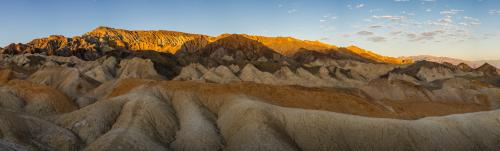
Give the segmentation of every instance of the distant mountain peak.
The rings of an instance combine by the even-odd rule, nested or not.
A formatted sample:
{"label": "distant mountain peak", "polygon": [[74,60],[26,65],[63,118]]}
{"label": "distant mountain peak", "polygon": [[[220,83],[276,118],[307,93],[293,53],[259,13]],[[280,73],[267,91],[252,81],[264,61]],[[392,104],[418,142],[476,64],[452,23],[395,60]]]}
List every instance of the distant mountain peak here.
{"label": "distant mountain peak", "polygon": [[480,71],[484,73],[486,75],[490,76],[494,76],[498,75],[497,68],[493,66],[488,63],[484,63],[483,65],[475,69],[476,71]]}
{"label": "distant mountain peak", "polygon": [[441,63],[447,62],[454,65],[458,65],[462,63],[466,64],[472,68],[477,68],[484,64],[484,63],[488,63],[488,64],[497,68],[500,68],[500,60],[476,60],[474,61],[461,59],[448,57],[443,57],[428,55],[420,55],[416,56],[411,56],[399,57],[399,59],[410,59],[415,61],[424,60]]}
{"label": "distant mountain peak", "polygon": [[464,63],[461,63],[457,65],[458,68],[464,71],[471,71],[474,69],[468,65]]}

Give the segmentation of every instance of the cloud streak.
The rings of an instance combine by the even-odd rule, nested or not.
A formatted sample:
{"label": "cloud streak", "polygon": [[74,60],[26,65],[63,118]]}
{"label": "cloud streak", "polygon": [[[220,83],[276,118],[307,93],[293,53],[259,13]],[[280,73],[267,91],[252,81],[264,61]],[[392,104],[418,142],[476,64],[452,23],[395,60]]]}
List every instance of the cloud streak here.
{"label": "cloud streak", "polygon": [[491,9],[493,10],[489,10],[488,13],[492,15],[499,15],[500,13],[500,9]]}
{"label": "cloud streak", "polygon": [[386,38],[384,37],[378,36],[375,36],[367,38],[367,40],[373,42],[378,42],[376,43],[381,42],[385,42],[386,40]]}
{"label": "cloud streak", "polygon": [[357,35],[366,36],[372,35],[375,33],[368,31],[360,31],[356,33]]}
{"label": "cloud streak", "polygon": [[394,21],[400,21],[404,19],[404,16],[399,16],[385,15],[381,16],[373,15],[372,18],[379,19],[384,19]]}

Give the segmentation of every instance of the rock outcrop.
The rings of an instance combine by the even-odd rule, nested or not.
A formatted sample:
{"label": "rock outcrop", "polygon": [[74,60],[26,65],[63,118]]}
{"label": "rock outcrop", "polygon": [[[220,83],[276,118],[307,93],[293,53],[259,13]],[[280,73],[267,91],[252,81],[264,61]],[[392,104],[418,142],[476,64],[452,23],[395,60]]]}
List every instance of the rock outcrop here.
{"label": "rock outcrop", "polygon": [[33,82],[50,86],[63,92],[74,100],[90,90],[95,88],[99,83],[87,77],[74,68],[60,67],[45,67],[32,74],[28,79],[28,80]]}
{"label": "rock outcrop", "polygon": [[240,79],[236,76],[233,73],[230,69],[225,66],[220,66],[216,68],[213,68],[204,73],[204,74],[201,78],[208,82],[211,82],[224,84],[232,82],[240,81]]}
{"label": "rock outcrop", "polygon": [[[477,77],[482,75],[482,74],[465,69],[466,70],[462,70],[462,68],[467,68],[462,66],[460,67],[449,64],[443,64],[432,62],[424,61],[420,61],[413,64],[406,66],[408,67],[397,68],[390,72],[391,73],[401,74],[405,74],[413,77],[419,80],[424,81],[430,82],[436,80],[452,78],[458,76],[468,76]],[[493,69],[495,69],[496,70],[497,69],[493,67]]]}
{"label": "rock outcrop", "polygon": [[89,77],[99,82],[103,83],[110,80],[114,79],[117,71],[116,70],[117,62],[116,58],[112,57],[107,57],[109,58],[103,57],[103,61],[96,61],[100,63],[100,64],[84,72],[84,75]]}
{"label": "rock outcrop", "polygon": [[475,69],[475,70],[483,73],[484,75],[489,76],[497,76],[498,74],[498,69],[491,65],[487,63],[486,63],[481,66]]}
{"label": "rock outcrop", "polygon": [[191,64],[182,68],[181,71],[178,76],[173,79],[174,80],[183,80],[181,81],[190,80],[194,80],[192,81],[198,80],[202,80],[202,78],[201,78],[208,70],[203,65],[195,63],[194,63],[192,64]]}
{"label": "rock outcrop", "polygon": [[254,67],[252,64],[248,64],[241,70],[241,75],[240,73],[239,78],[243,81],[249,81],[257,83],[270,84],[278,84],[278,79],[272,74],[267,72],[263,72]]}
{"label": "rock outcrop", "polygon": [[133,58],[131,59],[126,59],[121,61],[119,67],[120,65],[120,67],[117,73],[117,79],[134,78],[157,79],[163,79],[163,77],[157,73],[157,72],[154,67],[154,65],[152,61],[148,59]]}
{"label": "rock outcrop", "polygon": [[456,66],[461,70],[466,72],[470,72],[473,71],[473,68],[468,65],[464,63],[461,63]]}

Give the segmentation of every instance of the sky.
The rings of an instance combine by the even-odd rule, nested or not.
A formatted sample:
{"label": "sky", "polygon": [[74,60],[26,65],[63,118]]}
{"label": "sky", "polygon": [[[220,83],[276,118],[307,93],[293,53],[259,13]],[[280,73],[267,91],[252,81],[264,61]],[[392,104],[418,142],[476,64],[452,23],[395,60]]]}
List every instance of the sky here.
{"label": "sky", "polygon": [[35,38],[45,37],[50,35],[79,36],[99,26],[136,30],[170,30],[215,36],[225,33],[241,33],[268,36],[289,36],[307,40],[317,40],[337,46],[346,46],[355,45],[383,55],[392,56],[430,55],[451,57],[471,60],[500,59],[500,0],[188,0],[42,0],[0,0],[0,46],[5,46],[11,43],[26,43]]}

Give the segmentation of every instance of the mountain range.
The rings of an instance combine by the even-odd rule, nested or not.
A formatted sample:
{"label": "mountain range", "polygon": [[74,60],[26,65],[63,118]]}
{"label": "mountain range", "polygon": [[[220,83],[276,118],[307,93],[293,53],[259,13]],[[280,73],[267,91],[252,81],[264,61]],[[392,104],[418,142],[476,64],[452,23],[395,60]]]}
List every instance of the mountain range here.
{"label": "mountain range", "polygon": [[172,31],[137,31],[100,27],[76,37],[53,36],[35,39],[25,44],[10,44],[0,50],[0,150],[17,151],[33,150],[92,151],[126,150],[139,151],[173,150],[177,151],[220,150],[303,150],[308,151],[331,150],[500,150],[500,70],[489,63],[476,66],[450,61],[434,61],[430,59],[386,57],[355,46],[339,47],[315,41],[301,40],[289,37],[267,37],[242,34],[223,34],[216,37]]}
{"label": "mountain range", "polygon": [[459,63],[464,63],[474,68],[480,67],[482,65],[486,63],[490,64],[496,67],[496,68],[500,68],[500,60],[475,60],[473,61],[461,59],[446,57],[440,57],[428,55],[421,55],[417,56],[411,56],[399,57],[399,59],[408,60],[419,61],[423,60],[441,63],[446,63],[444,62],[450,63],[456,65],[461,64]]}
{"label": "mountain range", "polygon": [[12,44],[5,47],[2,53],[7,54],[32,53],[43,53],[49,55],[67,56],[74,55],[87,60],[94,60],[101,56],[105,53],[114,50],[152,50],[160,52],[167,52],[173,54],[193,53],[198,51],[207,47],[217,47],[213,45],[221,45],[234,48],[249,49],[259,49],[253,51],[261,51],[260,49],[269,49],[281,55],[290,57],[300,52],[314,51],[323,54],[329,54],[341,57],[352,57],[357,59],[391,63],[404,63],[404,60],[380,55],[374,53],[355,46],[345,47],[339,47],[322,43],[317,41],[313,41],[301,40],[290,37],[274,37],[254,36],[243,34],[225,34],[215,37],[204,35],[162,30],[156,31],[133,31],[103,27],[99,27],[80,36],[71,37],[57,36],[57,35],[36,39],[26,44]]}
{"label": "mountain range", "polygon": [[[63,56],[76,55],[87,60],[93,60],[99,57],[104,53],[109,51],[122,49],[127,50],[151,50],[175,54],[187,52],[195,52],[212,43],[225,43],[231,39],[243,41],[253,41],[257,42],[246,47],[258,47],[260,45],[269,48],[278,53],[285,56],[292,56],[299,53],[303,53],[312,50],[316,53],[321,53],[326,54],[334,52],[341,54],[338,56],[351,56],[381,62],[401,64],[424,60],[442,63],[447,62],[456,65],[463,63],[475,68],[487,63],[500,68],[500,60],[482,60],[472,61],[447,57],[439,57],[427,55],[398,57],[397,58],[382,56],[355,46],[343,47],[339,47],[315,41],[300,40],[290,37],[273,37],[255,36],[243,34],[224,34],[215,37],[204,35],[162,30],[156,31],[134,31],[104,27],[99,27],[81,36],[67,37],[55,35],[44,38],[35,39],[27,44],[13,44],[6,46],[1,53],[15,54],[22,53],[43,53]],[[83,54],[79,53],[78,50],[90,50]],[[234,41],[228,43],[240,43]]]}

